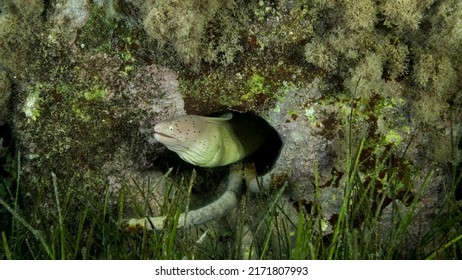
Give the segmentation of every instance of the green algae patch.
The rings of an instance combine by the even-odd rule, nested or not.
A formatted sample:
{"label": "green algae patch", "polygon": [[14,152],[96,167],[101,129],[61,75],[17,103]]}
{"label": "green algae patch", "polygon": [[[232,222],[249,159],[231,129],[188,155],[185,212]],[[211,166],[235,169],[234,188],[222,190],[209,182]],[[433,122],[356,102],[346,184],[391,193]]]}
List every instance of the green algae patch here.
{"label": "green algae patch", "polygon": [[385,136],[385,141],[387,144],[391,144],[398,145],[402,143],[403,139],[403,137],[397,132],[393,130],[389,130],[387,134]]}
{"label": "green algae patch", "polygon": [[262,94],[263,95],[267,95],[268,93],[268,89],[266,84],[265,83],[265,78],[260,75],[256,73],[254,73],[250,78],[248,82],[247,83],[247,87],[248,89],[246,93],[239,98],[243,101],[248,101],[253,98],[254,98],[258,95]]}
{"label": "green algae patch", "polygon": [[112,32],[118,30],[119,25],[113,20],[106,17],[104,10],[94,5],[90,11],[90,15],[85,25],[79,31],[79,36],[77,40],[77,46],[80,46],[82,48],[93,50],[97,52],[111,52],[112,48],[111,46],[111,42],[108,38]]}
{"label": "green algae patch", "polygon": [[90,11],[90,15],[87,22],[79,31],[79,35],[76,41],[76,45],[80,47],[83,52],[90,51],[96,53],[103,53],[110,56],[118,57],[124,64],[121,68],[121,73],[127,77],[135,70],[136,66],[141,63],[140,55],[146,56],[143,49],[141,54],[136,54],[140,47],[139,39],[145,39],[145,34],[138,29],[127,22],[121,20],[116,14],[108,15],[107,13],[115,10],[105,10],[104,7],[93,5]]}
{"label": "green algae patch", "polygon": [[88,101],[102,101],[106,100],[107,94],[107,90],[105,89],[94,89],[96,90],[88,91],[83,93],[83,97]]}
{"label": "green algae patch", "polygon": [[40,84],[35,86],[31,92],[30,92],[25,100],[23,107],[23,112],[26,117],[29,121],[36,121],[40,115],[41,110],[40,107],[40,103],[44,101],[43,100],[40,95],[41,95],[42,90],[44,90],[44,85]]}

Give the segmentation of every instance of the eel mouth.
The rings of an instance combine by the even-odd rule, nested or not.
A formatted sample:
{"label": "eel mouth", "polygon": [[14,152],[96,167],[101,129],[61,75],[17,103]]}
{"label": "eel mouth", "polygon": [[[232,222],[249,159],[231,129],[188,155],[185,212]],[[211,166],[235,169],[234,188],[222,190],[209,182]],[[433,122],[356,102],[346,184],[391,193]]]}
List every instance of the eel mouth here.
{"label": "eel mouth", "polygon": [[158,132],[155,132],[154,134],[154,138],[159,142],[164,143],[162,142],[170,140],[175,139],[175,138],[166,134]]}
{"label": "eel mouth", "polygon": [[173,137],[163,133],[157,132],[155,132],[154,135],[159,135],[163,137],[170,138],[175,138]]}

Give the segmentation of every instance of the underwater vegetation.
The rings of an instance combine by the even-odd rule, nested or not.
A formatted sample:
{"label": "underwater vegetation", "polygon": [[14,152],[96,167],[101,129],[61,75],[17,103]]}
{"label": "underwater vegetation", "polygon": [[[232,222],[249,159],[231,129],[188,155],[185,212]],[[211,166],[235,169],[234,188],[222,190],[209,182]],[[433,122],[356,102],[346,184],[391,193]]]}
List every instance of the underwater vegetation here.
{"label": "underwater vegetation", "polygon": [[[9,215],[10,223],[2,224],[0,258],[238,258],[249,257],[276,258],[461,258],[461,214],[462,2],[458,0],[408,0],[402,1],[354,0],[266,0],[252,1],[230,0],[106,0],[50,1],[0,0],[0,114],[1,144],[0,215]],[[157,123],[185,114],[206,115],[224,109],[261,115],[279,133],[284,143],[280,157],[272,172],[258,179],[258,184],[249,187],[237,209],[224,218],[190,229],[177,229],[175,222],[181,212],[205,205],[221,194],[230,166],[213,169],[194,168],[166,151],[164,147],[154,141],[154,127]],[[118,227],[123,219],[149,216],[169,216],[164,233],[125,233]]]}

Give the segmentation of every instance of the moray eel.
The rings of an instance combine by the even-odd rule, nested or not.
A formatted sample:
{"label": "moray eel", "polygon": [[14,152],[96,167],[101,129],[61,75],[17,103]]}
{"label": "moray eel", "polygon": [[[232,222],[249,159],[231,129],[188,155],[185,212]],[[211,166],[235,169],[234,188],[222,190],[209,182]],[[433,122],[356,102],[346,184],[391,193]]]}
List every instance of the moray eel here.
{"label": "moray eel", "polygon": [[271,163],[263,163],[259,173],[266,172],[274,162],[278,155],[282,144],[278,133],[262,118],[254,114],[248,113],[242,113],[234,112],[216,113],[210,116],[188,115],[178,117],[161,122],[155,125],[154,130],[154,136],[157,141],[163,144],[170,150],[176,153],[185,161],[191,164],[202,167],[215,167],[228,165],[239,161],[256,153],[263,148],[274,146],[275,138],[279,146],[276,152],[260,151],[260,155],[271,154],[276,154]]}

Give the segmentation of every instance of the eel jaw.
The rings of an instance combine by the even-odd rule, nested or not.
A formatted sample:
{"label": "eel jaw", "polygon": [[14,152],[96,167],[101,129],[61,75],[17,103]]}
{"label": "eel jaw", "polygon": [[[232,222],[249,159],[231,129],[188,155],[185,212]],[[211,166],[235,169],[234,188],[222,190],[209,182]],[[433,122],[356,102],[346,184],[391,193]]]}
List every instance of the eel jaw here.
{"label": "eel jaw", "polygon": [[166,134],[158,132],[155,132],[154,134],[154,138],[159,142],[164,144],[166,141],[170,141],[175,139],[175,138]]}

